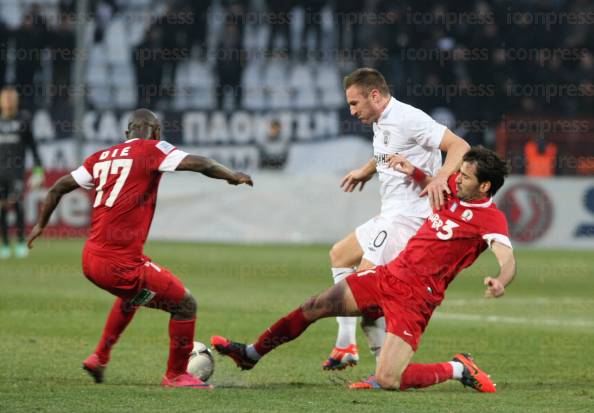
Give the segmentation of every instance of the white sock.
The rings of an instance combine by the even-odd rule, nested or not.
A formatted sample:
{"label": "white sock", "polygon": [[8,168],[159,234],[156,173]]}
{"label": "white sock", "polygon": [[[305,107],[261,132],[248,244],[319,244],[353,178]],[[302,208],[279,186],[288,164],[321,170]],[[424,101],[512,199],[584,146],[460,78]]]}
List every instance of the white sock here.
{"label": "white sock", "polygon": [[355,269],[351,267],[336,267],[338,268],[332,267],[331,270],[334,282],[334,284],[336,284],[343,280],[351,274],[355,272]]}
{"label": "white sock", "polygon": [[386,326],[385,323],[385,317],[381,317],[375,320],[370,320],[363,317],[361,321],[361,326],[364,332],[367,339],[370,350],[375,356],[377,361],[381,352],[381,348],[384,342],[386,334],[385,331]]}
{"label": "white sock", "polygon": [[449,362],[452,366],[453,370],[453,379],[459,380],[462,378],[462,374],[464,369],[464,365],[462,363],[455,361],[451,361]]}
{"label": "white sock", "polygon": [[261,356],[257,353],[253,344],[251,344],[246,347],[246,353],[247,357],[254,361],[256,361],[260,360]]}
{"label": "white sock", "polygon": [[[339,326],[336,343],[336,347],[341,348],[345,348],[352,344],[356,344],[356,329],[357,317],[335,317]],[[335,284],[345,279],[345,278],[356,271],[352,268],[331,268],[332,274]]]}

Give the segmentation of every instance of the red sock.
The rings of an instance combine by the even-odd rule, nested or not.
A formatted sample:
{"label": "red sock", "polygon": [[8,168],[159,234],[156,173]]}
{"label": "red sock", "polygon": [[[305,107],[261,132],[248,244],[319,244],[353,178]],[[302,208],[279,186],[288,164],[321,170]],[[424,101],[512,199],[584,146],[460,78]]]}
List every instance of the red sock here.
{"label": "red sock", "polygon": [[305,319],[303,309],[299,308],[279,320],[265,331],[258,339],[254,345],[256,351],[261,357],[280,345],[297,338],[312,322]]}
{"label": "red sock", "polygon": [[427,364],[409,364],[407,368],[404,371],[401,378],[400,390],[405,390],[409,388],[421,388],[431,386],[453,378],[453,368],[451,364],[447,362],[443,363]]}
{"label": "red sock", "polygon": [[169,379],[177,376],[186,372],[188,362],[190,354],[193,348],[195,326],[196,318],[189,320],[180,320],[170,319],[169,325],[170,347],[166,374]]}
{"label": "red sock", "polygon": [[105,364],[109,361],[111,348],[116,344],[121,334],[131,321],[137,309],[138,308],[125,303],[119,296],[115,301],[109,314],[99,343],[95,351],[101,363]]}

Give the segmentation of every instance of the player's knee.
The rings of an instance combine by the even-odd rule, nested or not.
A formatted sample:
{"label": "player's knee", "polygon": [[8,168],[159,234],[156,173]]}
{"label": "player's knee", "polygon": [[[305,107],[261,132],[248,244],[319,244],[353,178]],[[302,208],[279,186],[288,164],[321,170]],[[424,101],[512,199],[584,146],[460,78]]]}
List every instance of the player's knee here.
{"label": "player's knee", "polygon": [[194,297],[190,294],[186,292],[186,295],[180,303],[178,308],[176,314],[178,318],[191,319],[195,317],[197,312],[197,302]]}
{"label": "player's knee", "polygon": [[339,243],[335,244],[334,244],[330,250],[329,255],[332,268],[333,267],[340,267],[347,266],[347,264],[346,264],[343,256],[344,254],[341,247]]}

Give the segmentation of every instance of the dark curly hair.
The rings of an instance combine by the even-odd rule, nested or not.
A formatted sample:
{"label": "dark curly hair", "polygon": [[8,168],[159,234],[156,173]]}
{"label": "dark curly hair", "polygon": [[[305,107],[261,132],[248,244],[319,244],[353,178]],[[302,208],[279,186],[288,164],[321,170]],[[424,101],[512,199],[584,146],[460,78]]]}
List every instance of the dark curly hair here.
{"label": "dark curly hair", "polygon": [[505,178],[509,173],[509,168],[507,162],[502,159],[498,154],[493,151],[480,146],[476,147],[472,147],[464,156],[462,161],[466,162],[476,164],[476,175],[479,183],[490,182],[491,186],[489,191],[489,195],[492,196],[500,189],[504,182]]}

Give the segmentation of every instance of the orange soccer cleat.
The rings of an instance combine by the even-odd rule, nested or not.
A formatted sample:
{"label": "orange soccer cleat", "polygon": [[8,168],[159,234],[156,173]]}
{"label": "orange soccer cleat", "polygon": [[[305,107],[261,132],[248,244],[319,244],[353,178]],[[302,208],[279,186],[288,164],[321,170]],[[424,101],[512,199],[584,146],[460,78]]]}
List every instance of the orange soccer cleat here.
{"label": "orange soccer cleat", "polygon": [[342,370],[349,366],[353,366],[357,364],[359,360],[358,349],[357,344],[352,344],[345,348],[341,348],[335,347],[331,353],[328,359],[324,361],[323,366],[323,370]]}
{"label": "orange soccer cleat", "polygon": [[221,336],[211,336],[211,345],[219,354],[230,357],[235,362],[237,366],[243,370],[250,370],[255,366],[257,362],[249,358],[246,353],[246,344],[231,341]]}
{"label": "orange soccer cleat", "polygon": [[349,389],[354,390],[364,390],[377,389],[381,389],[381,387],[378,383],[375,377],[375,375],[371,375],[365,380],[364,380],[357,382],[352,383],[349,385]]}
{"label": "orange soccer cleat", "polygon": [[490,378],[490,376],[476,365],[473,358],[468,353],[460,353],[454,356],[453,361],[462,363],[464,366],[464,370],[462,374],[461,383],[465,386],[470,387],[480,392],[491,393],[496,392],[496,386]]}

